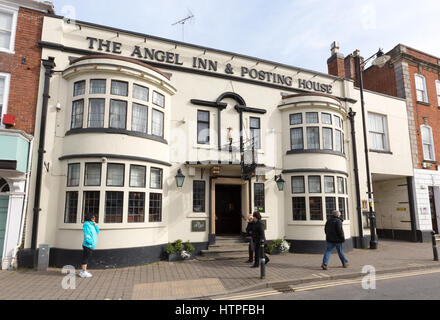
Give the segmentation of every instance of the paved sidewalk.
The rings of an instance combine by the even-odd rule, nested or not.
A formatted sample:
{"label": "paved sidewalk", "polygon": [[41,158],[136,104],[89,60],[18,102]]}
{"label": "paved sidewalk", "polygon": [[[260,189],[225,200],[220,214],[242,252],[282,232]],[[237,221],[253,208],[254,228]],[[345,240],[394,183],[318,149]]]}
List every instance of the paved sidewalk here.
{"label": "paved sidewalk", "polygon": [[199,298],[256,289],[332,279],[353,278],[361,275],[362,268],[366,265],[374,266],[378,274],[382,273],[440,267],[440,263],[433,261],[432,244],[425,244],[381,240],[378,250],[355,250],[346,254],[351,264],[348,269],[343,269],[336,254],[332,255],[328,271],[323,271],[320,267],[323,255],[301,254],[273,255],[266,271],[267,275],[265,280],[259,279],[259,269],[253,269],[242,260],[206,261],[193,260],[173,263],[161,262],[143,266],[117,269],[91,271],[93,278],[89,279],[74,278],[75,290],[66,290],[61,287],[64,276],[59,269],[51,269],[47,272],[40,273],[32,270],[0,271],[0,299],[17,300],[21,299],[36,300],[107,300],[151,300]]}

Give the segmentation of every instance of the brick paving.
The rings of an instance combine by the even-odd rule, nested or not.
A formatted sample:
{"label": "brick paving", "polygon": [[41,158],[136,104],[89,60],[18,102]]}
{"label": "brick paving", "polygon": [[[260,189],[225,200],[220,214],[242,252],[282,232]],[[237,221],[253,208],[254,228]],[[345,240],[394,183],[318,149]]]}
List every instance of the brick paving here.
{"label": "brick paving", "polygon": [[273,255],[267,268],[265,281],[259,278],[259,269],[252,269],[242,260],[201,261],[195,260],[170,263],[165,261],[136,267],[102,270],[92,270],[93,278],[89,279],[74,278],[75,290],[66,290],[62,288],[62,280],[67,276],[58,269],[53,269],[40,273],[32,270],[0,271],[0,299],[18,300],[22,299],[33,300],[84,300],[181,299],[213,295],[228,292],[237,292],[252,288],[268,287],[282,283],[321,281],[328,278],[349,278],[360,274],[364,265],[373,265],[378,273],[436,267],[440,267],[440,263],[433,261],[432,244],[425,244],[381,240],[378,250],[363,250],[357,249],[346,254],[351,264],[348,269],[343,269],[336,254],[333,254],[329,265],[330,269],[324,272],[320,267],[323,255],[301,254]]}

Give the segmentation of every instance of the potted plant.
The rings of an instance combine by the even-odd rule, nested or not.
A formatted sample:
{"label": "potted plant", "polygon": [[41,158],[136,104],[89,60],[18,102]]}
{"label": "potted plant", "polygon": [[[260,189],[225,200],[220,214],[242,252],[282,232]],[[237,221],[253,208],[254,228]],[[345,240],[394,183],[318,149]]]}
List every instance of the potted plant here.
{"label": "potted plant", "polygon": [[184,247],[185,249],[181,252],[181,256],[184,260],[191,259],[193,258],[193,254],[191,254],[195,251],[195,247],[188,241],[185,245]]}
{"label": "potted plant", "polygon": [[194,246],[188,241],[185,245],[182,240],[177,240],[173,243],[169,243],[166,250],[168,257],[168,261],[170,262],[184,260],[191,259],[192,255],[192,254],[195,250]]}
{"label": "potted plant", "polygon": [[273,242],[273,249],[272,254],[284,254],[289,252],[290,248],[290,244],[284,239],[278,239]]}

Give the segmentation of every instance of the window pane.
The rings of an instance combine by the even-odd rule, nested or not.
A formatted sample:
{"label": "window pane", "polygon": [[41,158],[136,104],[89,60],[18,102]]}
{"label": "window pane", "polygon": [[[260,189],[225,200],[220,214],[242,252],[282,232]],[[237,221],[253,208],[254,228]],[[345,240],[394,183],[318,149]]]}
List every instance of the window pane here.
{"label": "window pane", "polygon": [[198,119],[197,128],[197,138],[198,144],[209,144],[210,140],[210,113],[207,111],[198,111],[197,115]]}
{"label": "window pane", "polygon": [[148,101],[149,99],[149,89],[145,87],[144,87],[134,84],[133,89],[133,98],[145,101]]}
{"label": "window pane", "polygon": [[75,129],[82,128],[83,126],[84,103],[84,100],[78,100],[80,101],[75,101],[73,102],[72,113],[71,125],[71,129]]}
{"label": "window pane", "polygon": [[100,186],[101,184],[101,164],[89,163],[85,165],[85,186]]}
{"label": "window pane", "polygon": [[257,207],[260,212],[265,212],[265,185],[263,184],[258,183],[254,184],[254,206]]}
{"label": "window pane", "polygon": [[10,49],[11,39],[11,32],[4,31],[0,31],[0,47],[8,50]]}
{"label": "window pane", "polygon": [[326,215],[328,220],[331,216],[333,211],[336,210],[336,198],[334,197],[326,197]]}
{"label": "window pane", "polygon": [[306,113],[306,123],[309,124],[319,123],[319,116],[317,112],[312,112],[314,113]]}
{"label": "window pane", "polygon": [[259,118],[255,118],[251,117],[250,120],[250,128],[253,129],[260,129],[260,120]]}
{"label": "window pane", "polygon": [[145,220],[145,193],[139,192],[130,192],[129,195],[128,219],[128,223],[143,223]]}
{"label": "window pane", "polygon": [[311,128],[307,128],[307,146],[309,150],[320,149],[319,129],[319,127],[313,127]]}
{"label": "window pane", "polygon": [[84,217],[90,214],[90,215],[94,215],[96,219],[95,218],[96,223],[99,223],[99,218],[100,196],[100,192],[98,191],[86,191],[88,192],[84,192],[83,199],[83,216],[82,220],[84,223]]}
{"label": "window pane", "polygon": [[292,177],[291,179],[292,189],[292,193],[295,194],[301,194],[305,193],[305,180],[303,176],[298,176],[300,177]]}
{"label": "window pane", "polygon": [[331,126],[332,122],[332,117],[331,115],[326,113],[322,113],[322,123],[325,124],[330,124]]}
{"label": "window pane", "polygon": [[153,108],[152,115],[152,135],[163,137],[164,126],[164,114],[161,112],[154,109]]}
{"label": "window pane", "polygon": [[122,223],[123,209],[123,199],[124,193],[122,192],[106,192],[105,213],[105,223]]}
{"label": "window pane", "polygon": [[85,93],[85,89],[86,83],[85,81],[79,81],[74,84],[74,92],[73,96],[77,96],[86,94]]}
{"label": "window pane", "polygon": [[68,167],[68,172],[67,185],[68,187],[72,187],[79,186],[80,174],[80,164],[69,164]]}
{"label": "window pane", "polygon": [[147,133],[148,113],[148,107],[134,103],[133,102],[132,109],[132,131]]}
{"label": "window pane", "polygon": [[205,186],[205,181],[194,181],[193,184],[193,212],[205,212],[205,197],[206,199],[205,191],[206,187]]}
{"label": "window pane", "polygon": [[319,176],[309,176],[308,180],[309,184],[309,193],[321,193],[321,177]]}
{"label": "window pane", "polygon": [[113,79],[111,86],[111,94],[114,95],[124,96],[128,96],[128,83],[119,81],[114,81]]}
{"label": "window pane", "polygon": [[290,115],[290,125],[297,125],[302,124],[302,113],[297,113],[299,114],[294,114]]}
{"label": "window pane", "polygon": [[162,220],[162,194],[152,193],[150,193],[149,210],[149,222],[161,222]]}
{"label": "window pane", "polygon": [[90,94],[105,94],[106,92],[106,80],[91,80],[90,83]]}
{"label": "window pane", "polygon": [[338,128],[342,128],[342,122],[340,117],[336,116],[334,116],[335,127],[336,125]]}
{"label": "window pane", "polygon": [[292,206],[293,220],[296,221],[306,221],[306,201],[304,197],[296,197],[292,198]]}
{"label": "window pane", "polygon": [[105,101],[105,99],[90,99],[89,112],[88,127],[91,128],[103,128],[104,126]]}
{"label": "window pane", "polygon": [[440,108],[440,81],[438,80],[436,80],[436,88],[438,99],[438,105]]}
{"label": "window pane", "polygon": [[341,218],[344,220],[346,220],[346,209],[345,211],[346,198],[340,198],[338,199],[339,203],[339,210],[341,213]]}
{"label": "window pane", "polygon": [[155,189],[162,189],[162,174],[163,170],[161,169],[155,168],[151,168],[150,187],[150,188]]}
{"label": "window pane", "polygon": [[124,180],[125,166],[122,164],[108,164],[107,169],[107,186],[117,186],[121,187],[124,186]]}
{"label": "window pane", "polygon": [[291,150],[302,150],[304,149],[303,134],[303,129],[301,128],[294,128],[296,129],[291,129]]}
{"label": "window pane", "polygon": [[165,106],[165,99],[164,95],[161,94],[155,91],[153,91],[153,103],[158,106],[163,107]]}
{"label": "window pane", "polygon": [[343,151],[342,146],[342,132],[338,130],[335,130],[335,142],[334,140],[335,147],[335,151],[341,152]]}
{"label": "window pane", "polygon": [[68,192],[66,193],[66,197],[65,216],[64,223],[71,224],[76,223],[77,221],[78,200],[78,192]]}
{"label": "window pane", "polygon": [[330,128],[323,128],[323,149],[326,150],[333,150],[333,130]]}
{"label": "window pane", "polygon": [[[0,29],[4,31],[12,31],[13,15],[12,13],[4,12],[0,12]],[[9,46],[8,47],[9,49]]]}
{"label": "window pane", "polygon": [[335,182],[334,177],[325,176],[325,193],[335,193]]}
{"label": "window pane", "polygon": [[344,178],[337,177],[339,178],[337,178],[338,186],[338,193],[341,194],[345,194],[344,182]]}
{"label": "window pane", "polygon": [[210,112],[208,111],[201,111],[199,110],[197,114],[198,120],[198,121],[203,122],[209,122],[210,120]]}
{"label": "window pane", "polygon": [[131,165],[130,172],[130,187],[137,187],[142,188],[146,186],[146,167],[144,166]]}
{"label": "window pane", "polygon": [[253,142],[254,144],[255,149],[260,149],[261,147],[261,136],[260,119],[258,118],[252,118],[251,116],[250,121],[250,130],[251,146]]}
{"label": "window pane", "polygon": [[110,113],[110,128],[123,129],[127,128],[126,127],[126,123],[127,103],[125,101],[111,100]]}
{"label": "window pane", "polygon": [[320,197],[311,197],[310,199],[309,197],[310,213],[310,219],[313,221],[322,221],[323,219],[322,200],[322,198]]}

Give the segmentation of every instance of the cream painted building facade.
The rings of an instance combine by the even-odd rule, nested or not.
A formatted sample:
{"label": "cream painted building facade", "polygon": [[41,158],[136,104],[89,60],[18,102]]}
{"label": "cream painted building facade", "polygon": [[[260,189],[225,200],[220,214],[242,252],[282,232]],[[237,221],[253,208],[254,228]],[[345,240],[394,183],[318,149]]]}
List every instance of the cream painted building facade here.
{"label": "cream painted building facade", "polygon": [[[261,211],[268,241],[285,238],[292,243],[291,252],[322,252],[325,239],[324,227],[327,215],[335,208],[343,212],[347,251],[355,247],[367,247],[370,234],[363,204],[368,201],[359,91],[351,81],[311,71],[246,56],[78,21],[68,21],[62,17],[47,15],[44,22],[42,41],[43,61],[36,128],[36,132],[44,132],[44,162],[41,185],[32,176],[29,202],[34,203],[36,194],[40,194],[40,214],[35,218],[33,208],[28,208],[25,250],[31,251],[43,243],[51,246],[51,265],[78,264],[81,253],[83,216],[88,213],[96,214],[101,229],[94,264],[100,268],[141,264],[159,260],[167,244],[176,240],[191,241],[199,251],[214,243],[216,236],[227,234],[240,235],[246,228],[245,218],[256,208]],[[365,98],[369,121],[369,143],[376,145],[380,139],[387,150],[373,150],[369,154],[374,185],[403,186],[413,174],[405,100],[367,92]],[[409,215],[408,190],[404,185],[399,192],[380,196],[376,210],[379,223],[400,214],[399,207],[406,204]],[[179,170],[185,177],[183,187],[177,187],[176,180]],[[281,176],[286,184],[280,191],[276,183]],[[243,170],[242,159],[251,173],[247,176]],[[37,134],[33,145],[38,145],[42,136]],[[47,114],[44,124],[41,113]]]}

